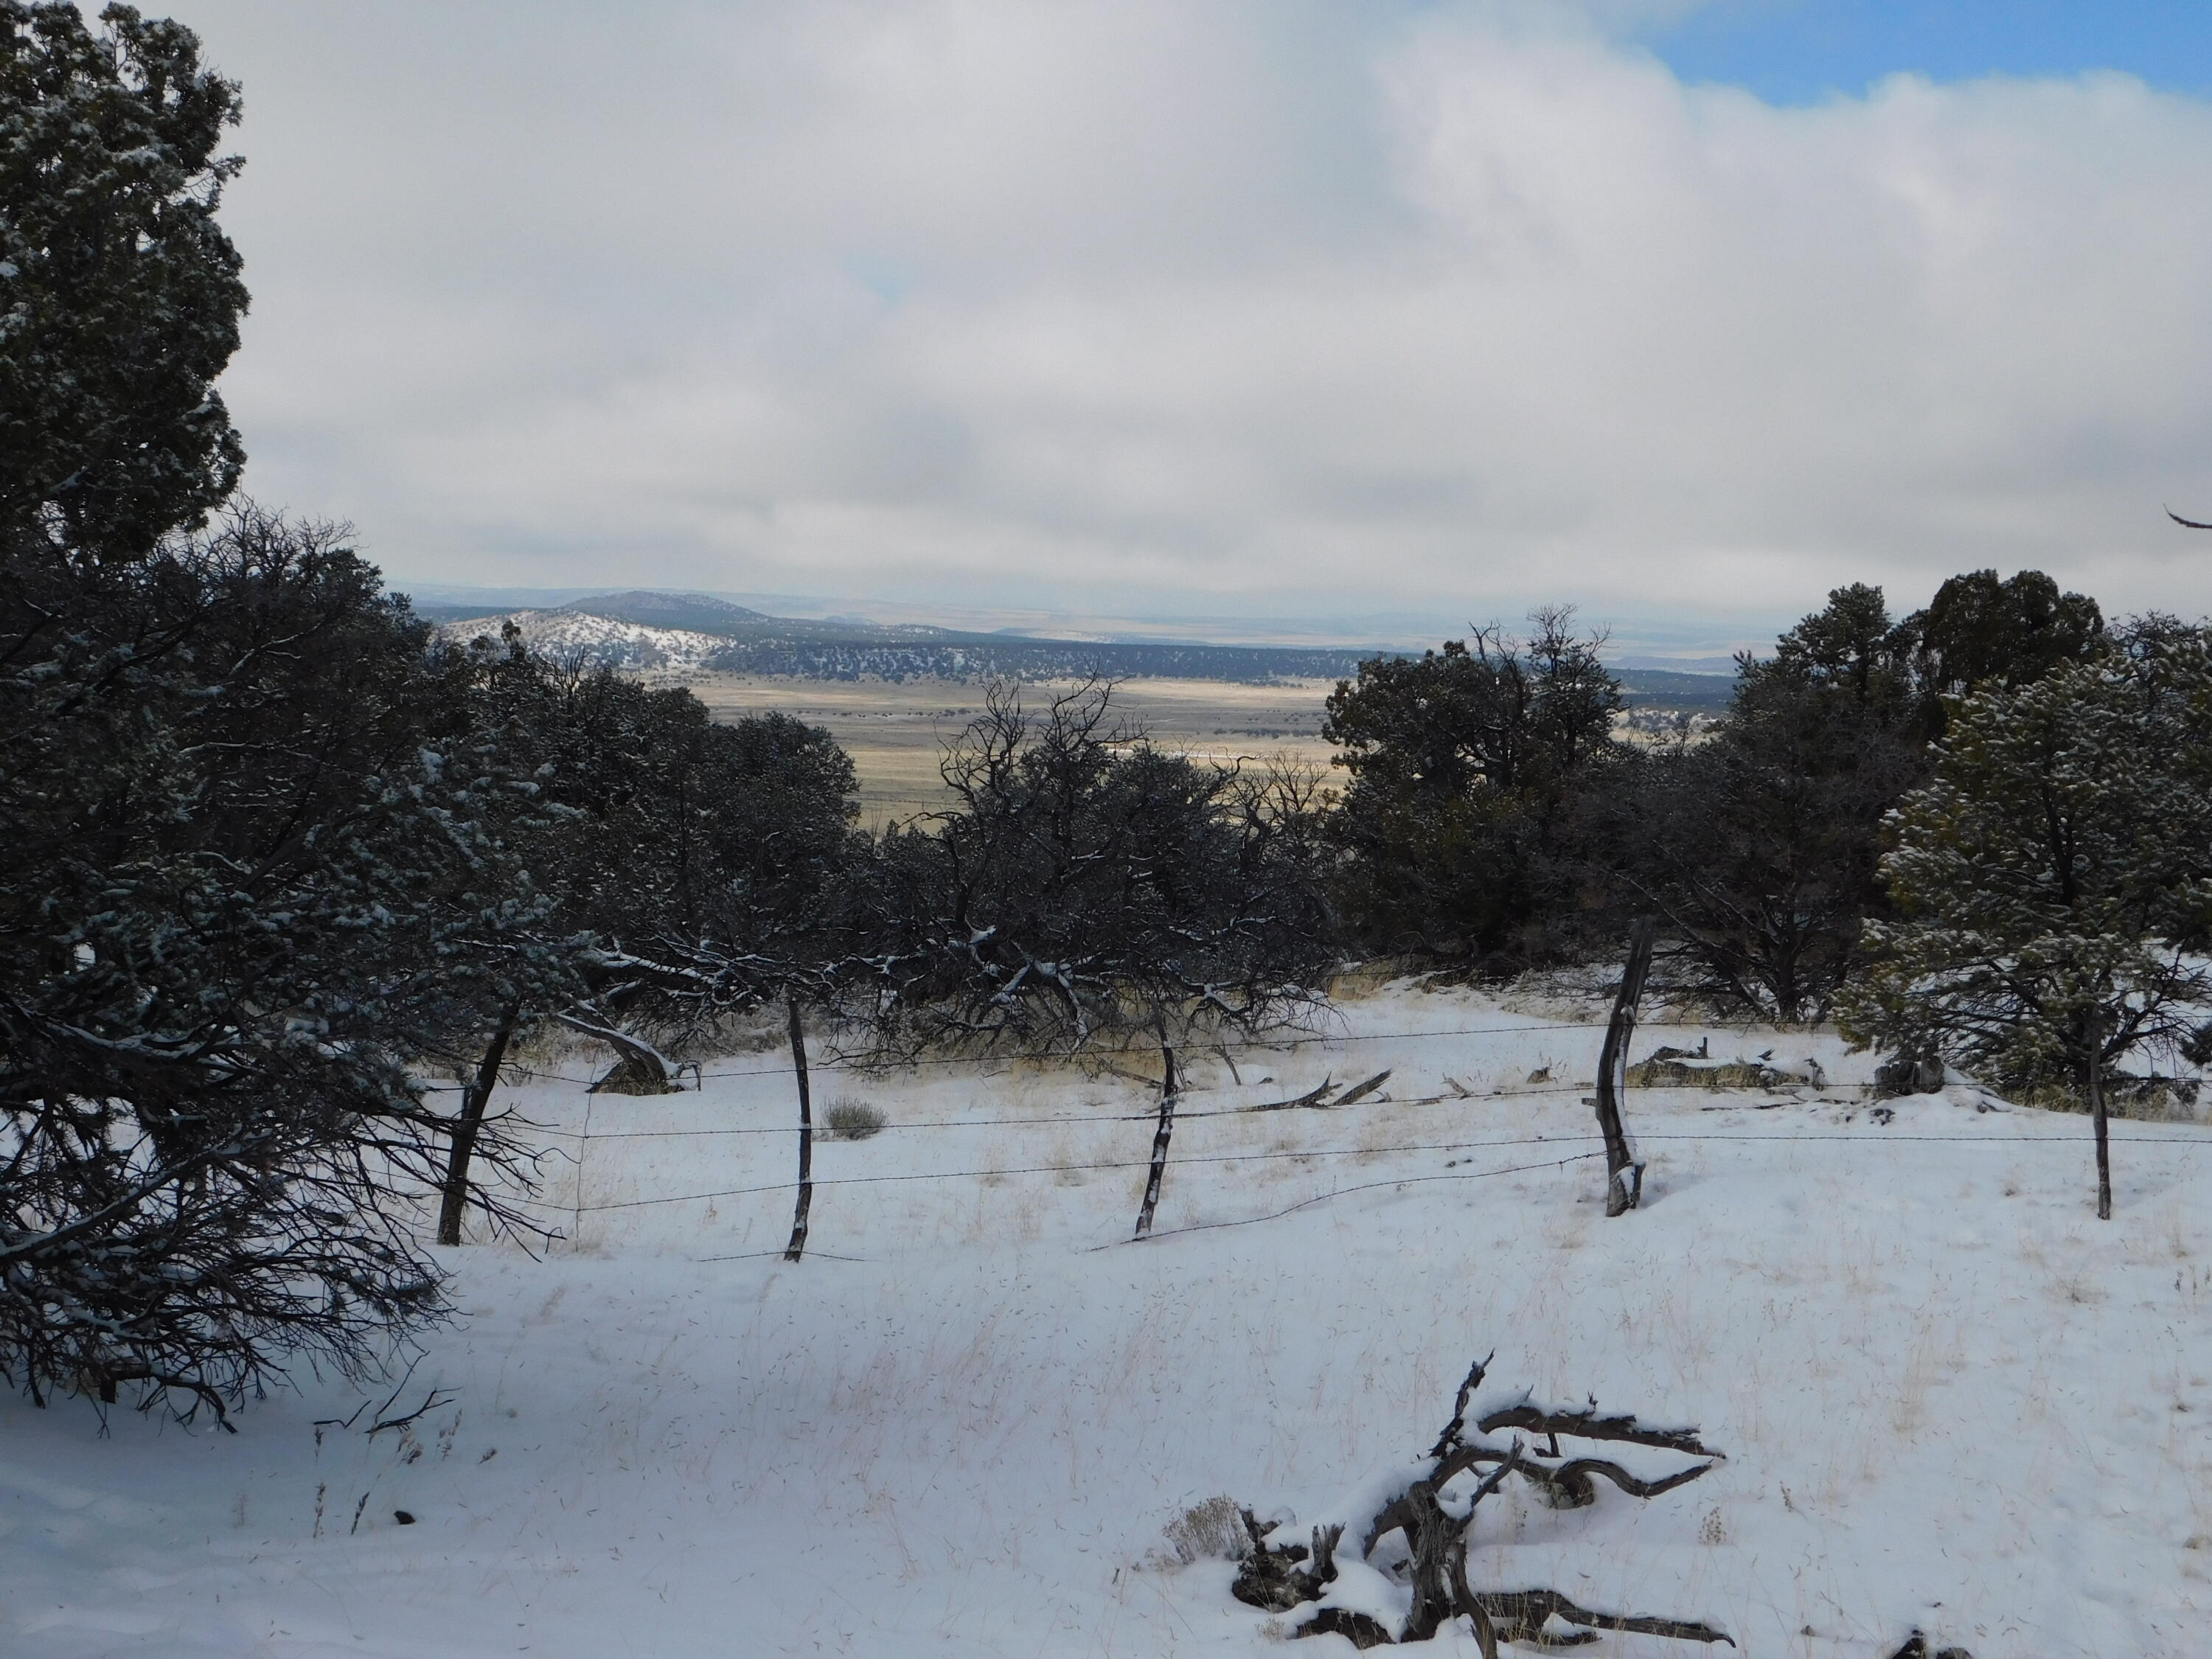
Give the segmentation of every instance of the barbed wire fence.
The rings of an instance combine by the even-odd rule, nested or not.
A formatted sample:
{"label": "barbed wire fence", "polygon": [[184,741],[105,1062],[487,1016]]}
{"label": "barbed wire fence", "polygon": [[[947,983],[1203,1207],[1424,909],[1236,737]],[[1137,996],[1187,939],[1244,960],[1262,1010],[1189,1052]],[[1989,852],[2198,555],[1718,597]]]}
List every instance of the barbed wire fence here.
{"label": "barbed wire fence", "polygon": [[[1360,1192],[1441,1182],[1466,1182],[1563,1169],[1604,1156],[1603,1137],[1594,1121],[1589,1131],[1424,1139],[1396,1144],[1180,1152],[1167,1158],[1168,1170],[1444,1153],[1488,1167],[1399,1173],[1331,1188],[1252,1216],[1201,1221],[1092,1246],[1103,1250],[1268,1221]],[[595,1142],[682,1141],[799,1134],[798,1121],[652,1128],[592,1128],[593,1095],[587,1093],[579,1129],[534,1122],[511,1109],[501,1115],[517,1132],[564,1144],[561,1154],[575,1166],[574,1197],[567,1204],[519,1194],[502,1200],[520,1210],[568,1222],[563,1238],[580,1242],[587,1217],[795,1192],[799,1176],[672,1194],[589,1201],[586,1176],[589,1147]],[[2087,1142],[2085,1137],[1988,1130],[1967,1134],[1892,1129],[1876,1122],[1851,1129],[1638,1130],[1638,1143],[1795,1142],[1866,1146],[1932,1143],[2077,1149]],[[1539,1083],[1476,1090],[1448,1077],[1452,1091],[1402,1100],[1370,1094],[1343,1106],[1312,1099],[1176,1109],[1177,1123],[1299,1112],[1350,1117],[1376,1110],[1499,1105],[1572,1093],[1593,1100],[1594,1081]],[[1069,1176],[1146,1169],[1149,1158],[1133,1156],[1000,1162],[958,1170],[915,1170],[811,1177],[814,1188],[863,1188]],[[1004,1134],[1078,1125],[1155,1122],[1156,1107],[1137,1109],[926,1117],[889,1121],[877,1132],[904,1138],[934,1132],[980,1129]],[[1262,1054],[1315,1046],[1574,1032],[1594,1041],[1601,1029],[1584,1021],[1300,1036],[1262,1046]],[[848,1061],[815,1065],[816,1073],[878,1079],[890,1073],[961,1066],[994,1068],[999,1077],[1035,1061],[1006,1057],[929,1056],[894,1067]],[[1770,1097],[1795,1087],[1796,1103],[1874,1106],[1872,1084],[1783,1084],[1764,1090]],[[789,1078],[789,1065],[692,1068],[696,1090],[719,1079]],[[2212,1147],[2212,1133],[2168,1131],[2113,1134],[2115,1143]],[[590,1088],[592,1078],[516,1064],[508,1077]],[[1256,1085],[1211,1084],[1179,1087],[1178,1098],[1251,1090]],[[783,1254],[767,1249],[693,1258],[716,1262]],[[1765,1109],[1793,1103],[1778,1099],[1759,1105],[1734,1102],[1706,1109]],[[1710,1091],[1737,1097],[1762,1091],[1737,1086]],[[1150,1082],[1133,1073],[1114,1071],[1127,1082]],[[808,1254],[865,1261],[815,1249]],[[1531,1158],[1536,1146],[1557,1155]],[[1509,1158],[1492,1164],[1484,1153]]]}

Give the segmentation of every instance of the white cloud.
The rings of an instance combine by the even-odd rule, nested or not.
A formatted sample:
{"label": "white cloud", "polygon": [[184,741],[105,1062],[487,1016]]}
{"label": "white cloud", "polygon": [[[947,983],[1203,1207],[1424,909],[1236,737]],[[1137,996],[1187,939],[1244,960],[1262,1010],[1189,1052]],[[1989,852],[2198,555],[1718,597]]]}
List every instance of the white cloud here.
{"label": "white cloud", "polygon": [[1531,24],[1545,10],[1130,1],[1045,7],[953,0],[747,7],[297,7],[235,3],[193,9],[213,58],[246,81],[250,166],[229,212],[257,300],[229,386],[263,497],[353,518],[403,578],[561,584],[609,580],[1008,602],[1490,615],[1559,596],[1626,623],[1664,612],[1787,618],[1844,580],[1879,580],[1911,605],[1954,569],[2039,564],[2116,605],[2212,610],[2212,545],[2166,525],[2158,506],[2212,507],[2212,109],[2118,76],[1937,87],[1898,78],[1864,98],[1784,111],[1729,89],[1692,88],[1598,29]]}

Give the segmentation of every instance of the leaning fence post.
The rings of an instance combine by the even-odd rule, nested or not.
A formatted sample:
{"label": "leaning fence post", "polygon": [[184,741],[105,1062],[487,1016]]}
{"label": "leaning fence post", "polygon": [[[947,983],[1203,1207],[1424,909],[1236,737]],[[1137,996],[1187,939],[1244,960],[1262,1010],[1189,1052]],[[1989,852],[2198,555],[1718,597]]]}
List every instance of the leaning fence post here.
{"label": "leaning fence post", "polygon": [[1159,1109],[1146,1185],[1133,1237],[1141,1238],[1151,1232],[1160,1194],[1172,1133],[1175,1107],[1179,1088],[1173,1048],[1163,1040],[1161,1046],[1164,1070]]}
{"label": "leaning fence post", "polygon": [[1595,1108],[1605,1144],[1608,1177],[1606,1214],[1616,1217],[1638,1206],[1643,1166],[1635,1160],[1621,1113],[1621,1096],[1625,1091],[1628,1046],[1635,1025],[1637,1007],[1651,960],[1655,928],[1652,918],[1644,916],[1632,925],[1627,960],[1602,1046],[1596,1082]]}

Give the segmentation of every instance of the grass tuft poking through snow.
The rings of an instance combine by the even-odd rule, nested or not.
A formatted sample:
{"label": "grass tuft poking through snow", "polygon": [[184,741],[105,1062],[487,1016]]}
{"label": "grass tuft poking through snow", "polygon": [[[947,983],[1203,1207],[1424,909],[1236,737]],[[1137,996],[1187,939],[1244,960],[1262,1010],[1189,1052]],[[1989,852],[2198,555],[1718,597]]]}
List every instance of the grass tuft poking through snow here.
{"label": "grass tuft poking through snow", "polygon": [[830,1101],[824,1112],[824,1129],[830,1138],[854,1141],[867,1139],[883,1130],[887,1120],[884,1113],[872,1103],[851,1097],[840,1097]]}

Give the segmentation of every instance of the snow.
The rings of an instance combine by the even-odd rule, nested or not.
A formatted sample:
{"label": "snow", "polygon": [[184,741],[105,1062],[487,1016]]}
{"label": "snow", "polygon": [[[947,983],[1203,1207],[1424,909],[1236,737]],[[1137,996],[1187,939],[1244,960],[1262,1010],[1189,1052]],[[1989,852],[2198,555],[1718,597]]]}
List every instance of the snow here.
{"label": "snow", "polygon": [[[2115,1124],[2116,1220],[2094,1220],[2087,1121],[1989,1104],[1971,1085],[1869,1108],[1852,1090],[1872,1060],[1804,1034],[1647,1026],[1635,1044],[1814,1053],[1834,1084],[1772,1093],[1630,1091],[1626,1109],[1649,1167],[1643,1211],[1605,1219],[1595,1139],[1584,1092],[1599,1031],[1401,987],[1346,1006],[1344,1041],[1237,1056],[1245,1085],[1197,1054],[1154,1241],[1130,1244],[1152,1103],[1135,1080],[948,1065],[879,1081],[822,1071],[816,1098],[866,1097],[891,1125],[866,1141],[817,1143],[811,1257],[783,1264],[787,1173],[792,1085],[774,1052],[711,1064],[701,1092],[630,1100],[550,1081],[502,1091],[496,1103],[586,1141],[549,1164],[543,1199],[576,1238],[540,1260],[504,1245],[448,1251],[465,1320],[433,1342],[390,1412],[452,1395],[408,1428],[369,1436],[360,1393],[315,1379],[243,1411],[236,1437],[64,1404],[0,1403],[0,1650],[16,1659],[796,1654],[1266,1655],[1291,1625],[1232,1601],[1228,1561],[1176,1562],[1161,1528],[1219,1492],[1303,1531],[1422,1456],[1471,1360],[1495,1348],[1489,1387],[1697,1425],[1728,1461],[1648,1504],[1601,1486],[1594,1508],[1553,1512],[1515,1482],[1482,1506],[1468,1565],[1478,1586],[1558,1588],[1587,1606],[1717,1622],[1747,1656],[1874,1659],[1917,1626],[1983,1659],[2212,1652],[2212,1133],[2190,1122]],[[1255,1115],[1228,1110],[1388,1067],[1393,1101]],[[1399,1606],[1395,1579],[1350,1574],[1340,1595]],[[1655,1638],[1607,1635],[1599,1655],[1699,1651]],[[1650,1475],[1680,1460],[1629,1447],[1620,1460]]]}
{"label": "snow", "polygon": [[486,635],[496,641],[505,623],[514,622],[532,649],[559,659],[574,653],[618,667],[689,672],[701,669],[710,654],[730,646],[728,639],[691,630],[658,628],[574,610],[520,611],[442,624],[440,635],[462,644]]}

